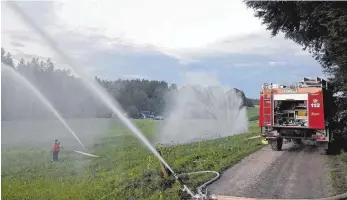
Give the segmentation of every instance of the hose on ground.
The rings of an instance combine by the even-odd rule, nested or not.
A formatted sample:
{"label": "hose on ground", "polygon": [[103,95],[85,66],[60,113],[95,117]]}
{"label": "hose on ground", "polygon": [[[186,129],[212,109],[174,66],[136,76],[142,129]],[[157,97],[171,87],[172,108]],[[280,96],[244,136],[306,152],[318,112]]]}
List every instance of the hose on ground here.
{"label": "hose on ground", "polygon": [[[201,197],[206,196],[204,197],[208,197],[207,186],[215,181],[220,178],[220,174],[219,173],[215,171],[208,170],[206,171],[199,171],[195,172],[183,173],[176,176],[180,177],[186,175],[190,175],[208,173],[212,173],[216,174],[216,176],[199,186],[197,188],[197,192],[200,196]],[[309,199],[276,199],[279,200],[342,200],[347,199],[347,193],[342,193],[344,194],[337,195],[330,197],[323,198]],[[217,195],[217,199],[222,199],[228,200],[228,198],[233,199],[235,199],[235,197],[220,196],[218,196],[222,198],[219,198]],[[205,187],[205,193],[202,192],[202,191]],[[248,198],[251,199],[253,198]],[[240,198],[239,196],[238,198]],[[259,199],[258,197],[257,199]]]}
{"label": "hose on ground", "polygon": [[[186,175],[200,174],[207,173],[212,173],[216,174],[216,176],[199,186],[198,185],[197,190],[198,194],[204,196],[202,195],[207,195],[207,186],[217,180],[220,176],[220,174],[216,171],[207,170],[205,171],[200,171],[185,173],[179,174],[178,177]],[[205,188],[206,188],[205,193],[205,194],[201,191]]]}

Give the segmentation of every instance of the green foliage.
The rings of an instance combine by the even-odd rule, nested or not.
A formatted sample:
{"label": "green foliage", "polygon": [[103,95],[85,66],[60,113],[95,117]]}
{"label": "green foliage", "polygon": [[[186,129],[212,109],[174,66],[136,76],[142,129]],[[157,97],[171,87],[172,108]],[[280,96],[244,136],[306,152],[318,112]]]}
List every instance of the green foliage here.
{"label": "green foliage", "polygon": [[1,61],[7,65],[11,67],[14,67],[13,61],[12,59],[12,55],[8,52],[6,53],[4,49],[5,48],[1,48]]}
{"label": "green foliage", "polygon": [[321,64],[324,70],[330,78],[331,87],[334,93],[338,94],[333,103],[337,106],[338,111],[332,124],[332,128],[335,133],[336,137],[340,137],[347,132],[347,112],[344,111],[347,109],[347,48],[347,2],[301,1],[246,1],[246,5],[255,10],[255,16],[261,19],[263,24],[271,31],[272,36],[276,36],[279,32],[283,32],[286,38],[292,40],[301,45],[310,52],[315,59]]}
{"label": "green foliage", "polygon": [[[15,67],[10,53],[6,53],[2,47],[2,62],[12,67],[34,84],[62,115],[67,118],[104,117],[112,117],[112,112],[95,97],[83,84],[79,78],[71,75],[70,71],[58,68],[56,68],[51,60],[44,61],[34,58],[30,61],[21,59]],[[105,80],[95,77],[96,81],[109,92],[109,94],[117,100],[131,118],[140,118],[139,111],[144,110],[150,111],[157,115],[162,115],[169,99],[167,97],[174,94],[178,90],[176,84],[169,85],[166,81],[134,80],[123,80],[119,79],[114,81]],[[2,102],[2,120],[7,120],[42,118],[46,118],[50,117],[49,113],[43,111],[39,103],[31,101],[22,101],[26,93],[18,93],[13,92],[17,87],[9,77],[3,75],[2,80],[2,91],[3,95]],[[244,93],[240,90],[236,89],[240,95],[244,98],[245,105],[251,106],[252,102],[246,98]]]}
{"label": "green foliage", "polygon": [[255,106],[260,104],[260,100],[258,99],[256,99],[246,98],[246,105],[249,107],[255,107]]}
{"label": "green foliage", "polygon": [[343,154],[333,157],[331,157],[329,158],[331,171],[330,172],[330,176],[332,180],[332,184],[334,191],[335,195],[338,195],[343,193],[347,191],[347,153],[343,153]]}
{"label": "green foliage", "polygon": [[[334,134],[334,139],[329,145],[328,152],[339,152],[343,145],[347,150],[347,133],[347,73],[347,2],[301,1],[246,1],[246,5],[256,11],[255,16],[261,19],[268,29],[272,32],[272,36],[276,36],[279,32],[283,32],[286,38],[290,39],[301,45],[310,52],[315,59],[322,65],[323,69],[330,78],[330,88],[336,94],[332,105],[328,105],[330,110],[336,105],[337,112],[333,120],[330,124],[331,130]],[[333,181],[333,186],[337,195],[346,191],[347,179],[347,158],[345,153],[336,158],[332,159],[332,170],[330,174]],[[341,170],[337,165],[343,165],[345,170]]]}
{"label": "green foliage", "polygon": [[233,89],[242,97],[243,101],[243,105],[249,107],[254,107],[255,105],[259,105],[259,99],[251,99],[246,97],[243,91],[236,88]]}
{"label": "green foliage", "polygon": [[[37,148],[27,149],[12,148],[3,149],[2,160],[2,199],[40,199],[44,200],[51,199],[153,199],[181,199],[183,194],[178,183],[174,181],[172,177],[166,180],[162,178],[158,159],[154,156],[120,124],[115,124],[108,135],[97,142],[92,149],[93,154],[100,156],[100,158],[91,158],[67,151],[61,152],[59,163],[50,163],[51,156],[49,152]],[[201,170],[215,170],[220,172],[234,164],[247,155],[262,147],[260,140],[245,140],[249,137],[256,135],[258,131],[256,123],[250,123],[249,133],[207,141],[201,141],[189,144],[166,147],[162,149],[162,155],[177,173],[189,172]],[[135,120],[136,125],[150,138],[154,136],[157,121],[147,120]],[[211,178],[212,174],[204,174],[183,178],[192,189]]]}

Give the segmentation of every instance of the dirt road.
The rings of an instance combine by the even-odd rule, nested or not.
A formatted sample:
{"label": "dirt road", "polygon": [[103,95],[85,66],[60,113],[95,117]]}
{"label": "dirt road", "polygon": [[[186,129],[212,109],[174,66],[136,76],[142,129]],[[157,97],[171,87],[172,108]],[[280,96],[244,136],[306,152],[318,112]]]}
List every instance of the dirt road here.
{"label": "dirt road", "polygon": [[208,191],[214,194],[236,196],[258,198],[317,198],[330,196],[332,190],[329,181],[329,177],[327,157],[320,154],[322,147],[317,147],[306,145],[295,145],[292,143],[286,143],[281,151],[277,152],[271,150],[269,146],[247,157],[240,162],[224,172],[219,180],[208,187]]}

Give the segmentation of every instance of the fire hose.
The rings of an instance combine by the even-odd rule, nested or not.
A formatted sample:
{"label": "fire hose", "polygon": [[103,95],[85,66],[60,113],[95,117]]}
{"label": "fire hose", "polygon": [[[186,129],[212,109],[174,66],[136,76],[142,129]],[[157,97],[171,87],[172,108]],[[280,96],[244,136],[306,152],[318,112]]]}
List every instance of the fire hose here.
{"label": "fire hose", "polygon": [[[197,188],[197,193],[199,194],[193,195],[193,199],[217,199],[214,197],[215,195],[210,196],[212,197],[208,197],[209,194],[207,192],[207,186],[217,180],[220,176],[220,174],[218,172],[214,171],[206,170],[208,171],[200,171],[194,172],[184,173],[177,175],[178,179],[180,176],[198,174],[208,173],[212,173],[216,174],[216,176],[199,186]],[[205,187],[205,195],[202,191]]]}
{"label": "fire hose", "polygon": [[[207,194],[207,189],[204,195],[203,191],[202,193],[203,188],[205,188],[210,184],[215,181],[220,177],[219,173],[215,171],[196,171],[198,172],[193,172],[180,174],[178,175],[174,175],[176,179],[180,182],[181,185],[183,185],[183,190],[190,194],[191,195],[193,199],[202,199],[206,200],[211,199],[221,199],[225,200],[238,199],[247,199],[251,200],[256,198],[252,198],[232,197],[223,196],[211,195]],[[217,175],[216,176],[203,184],[197,187],[198,194],[194,195],[191,191],[187,186],[188,185],[184,184],[180,178],[180,176],[186,175],[201,174],[203,173],[214,173]],[[347,199],[347,193],[346,193],[335,196],[326,198],[312,199],[310,200],[338,200]],[[12,8],[14,11],[21,12],[16,3],[12,2],[11,1]],[[103,197],[101,198],[104,198],[110,195],[110,194]],[[88,153],[83,152],[82,153],[86,155]],[[22,13],[22,18],[24,15],[24,13]],[[82,152],[75,151],[75,152],[80,153]],[[304,199],[299,199],[302,200],[306,200]]]}
{"label": "fire hose", "polygon": [[[224,196],[212,194],[213,195],[208,194],[207,190],[207,186],[220,178],[220,174],[218,172],[214,171],[206,170],[208,171],[200,171],[194,172],[184,173],[177,175],[178,178],[184,175],[189,175],[207,173],[214,173],[217,175],[201,185],[197,187],[197,194],[193,196],[191,193],[192,199],[207,200],[262,200],[259,198],[252,198],[242,197],[228,196]],[[330,197],[323,198],[309,199],[272,199],[275,200],[342,200],[347,199],[347,192],[342,194]],[[186,185],[184,185],[183,191],[186,191],[187,188],[189,192],[190,191]],[[205,193],[201,192],[205,187]],[[183,183],[180,180],[181,184]],[[270,199],[265,199],[268,200],[272,200]]]}

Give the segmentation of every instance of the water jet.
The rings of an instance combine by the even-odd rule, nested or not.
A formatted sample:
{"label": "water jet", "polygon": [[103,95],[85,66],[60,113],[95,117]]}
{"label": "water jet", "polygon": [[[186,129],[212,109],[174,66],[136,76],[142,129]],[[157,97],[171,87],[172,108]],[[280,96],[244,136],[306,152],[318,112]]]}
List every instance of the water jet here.
{"label": "water jet", "polygon": [[19,80],[31,91],[35,94],[40,101],[46,106],[48,110],[50,110],[53,114],[63,125],[69,132],[78,142],[86,152],[87,150],[76,134],[70,127],[66,122],[61,116],[59,113],[45,96],[28,80],[14,69],[13,68],[8,66],[2,62],[2,69],[9,72],[14,79]]}
{"label": "water jet", "polygon": [[[113,97],[108,94],[106,90],[99,85],[94,79],[94,77],[91,77],[82,70],[83,68],[71,59],[68,55],[64,53],[52,38],[42,29],[38,26],[32,18],[28,15],[13,1],[9,1],[6,5],[10,7],[22,20],[28,27],[36,31],[47,43],[50,48],[67,64],[71,67],[72,72],[78,75],[91,92],[103,102],[118,118],[148,149],[165,165],[167,169],[171,171],[174,177],[179,181],[178,176],[168,164],[160,155],[138,128],[128,119],[124,115],[120,105]],[[187,186],[183,183],[183,189],[191,195],[193,194]]]}
{"label": "water jet", "polygon": [[[163,162],[168,169],[172,172],[174,171],[170,168],[170,167],[160,155],[154,150],[148,142],[146,138],[135,128],[130,121],[125,119],[121,117],[122,115],[119,108],[117,108],[117,104],[110,99],[112,97],[108,97],[106,93],[101,90],[99,92],[99,90],[98,86],[92,83],[88,83],[88,79],[84,79],[97,96],[98,95],[102,98],[104,103],[113,110],[122,121],[123,123],[127,125],[130,130],[150,149],[153,154],[157,156],[159,160]],[[70,61],[66,55],[58,48],[55,45],[55,44],[52,39],[49,38],[36,24],[31,21],[30,23],[30,19],[29,16],[25,15],[14,2],[8,2],[13,5],[14,9],[13,10],[20,14],[24,21],[28,22],[28,24],[31,24],[33,28],[39,32],[48,42],[53,49],[66,61]],[[176,179],[180,181],[180,182],[184,187],[185,191],[186,191],[192,196],[193,194],[180,179],[179,177],[180,176],[173,173]],[[192,197],[197,198],[203,199],[211,198],[209,199],[216,198],[212,195],[208,196],[206,195],[197,195]],[[226,197],[221,196],[217,196],[217,199],[253,199],[251,198]],[[337,199],[343,199],[341,198],[334,198]],[[71,64],[71,62],[67,63]]]}
{"label": "water jet", "polygon": [[94,157],[98,158],[100,156],[98,156],[84,152],[76,150],[73,150],[74,152],[84,155],[92,157]]}

